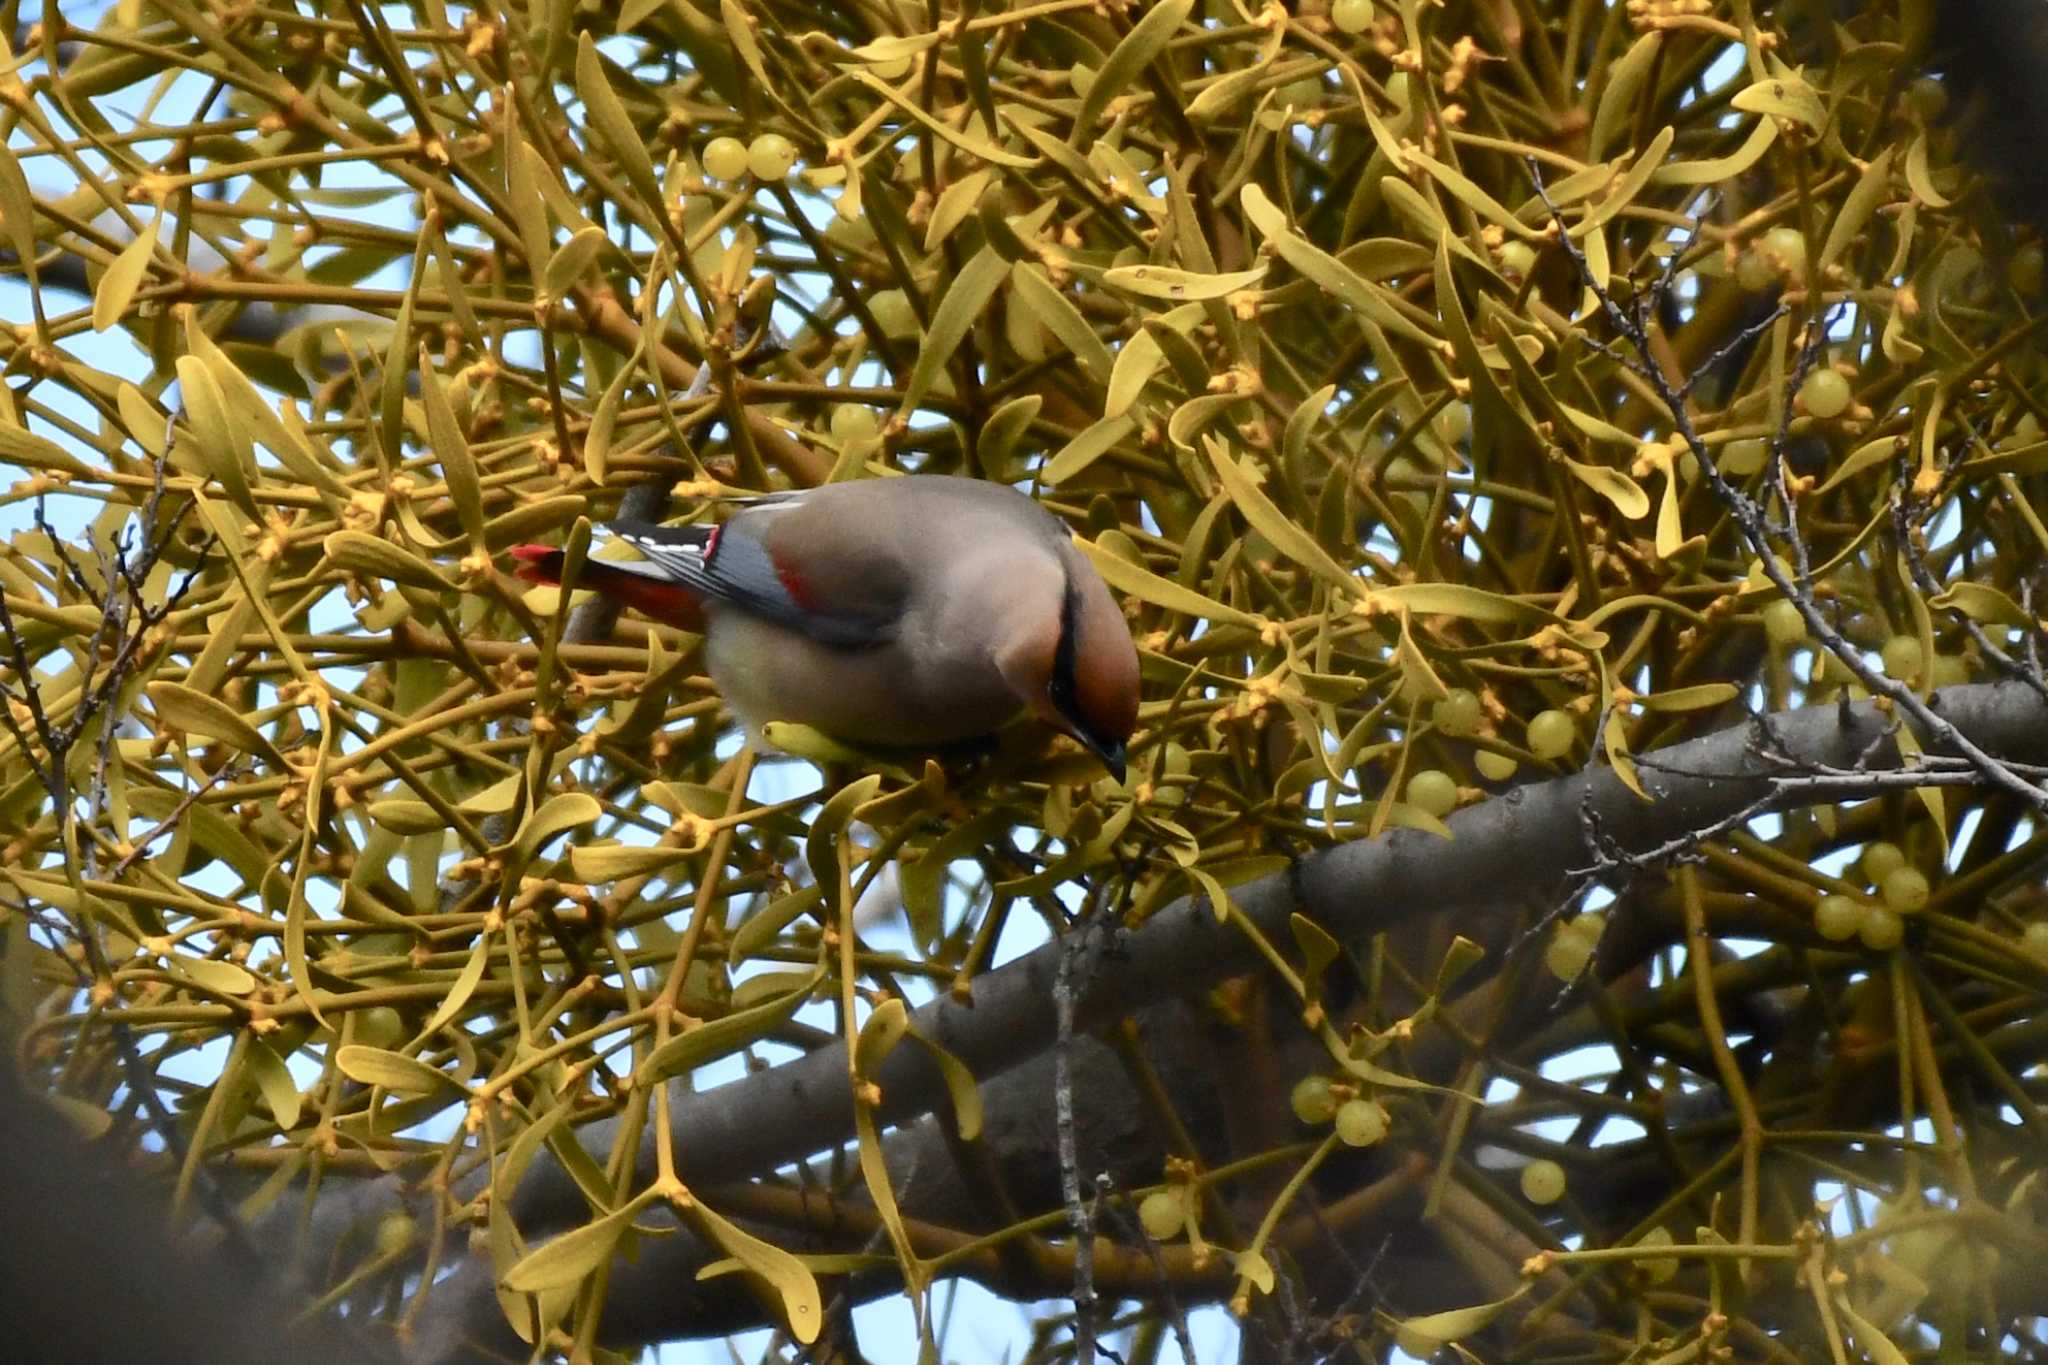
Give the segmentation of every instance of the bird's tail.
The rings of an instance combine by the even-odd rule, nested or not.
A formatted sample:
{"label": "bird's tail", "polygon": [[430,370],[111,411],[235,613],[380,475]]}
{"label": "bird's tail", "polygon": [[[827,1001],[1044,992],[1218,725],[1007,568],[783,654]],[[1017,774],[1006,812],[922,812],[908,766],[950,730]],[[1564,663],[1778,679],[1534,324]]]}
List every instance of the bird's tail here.
{"label": "bird's tail", "polygon": [[[701,603],[697,595],[676,584],[597,559],[584,560],[576,586],[598,592],[653,619],[687,631],[700,632],[704,627]],[[565,553],[557,548],[533,544],[514,546],[508,553],[517,563],[513,571],[520,580],[543,585],[560,585]]]}
{"label": "bird's tail", "polygon": [[520,562],[513,572],[517,577],[528,582],[547,585],[559,584],[564,556],[560,549],[536,544],[524,544],[513,547],[509,552],[512,558]]}

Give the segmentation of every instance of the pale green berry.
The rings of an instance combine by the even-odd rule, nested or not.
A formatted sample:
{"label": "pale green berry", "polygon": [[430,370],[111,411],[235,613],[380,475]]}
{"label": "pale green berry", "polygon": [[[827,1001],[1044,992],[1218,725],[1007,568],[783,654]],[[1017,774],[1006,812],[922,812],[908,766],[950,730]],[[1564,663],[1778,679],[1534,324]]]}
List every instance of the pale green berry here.
{"label": "pale green berry", "polygon": [[2040,291],[2044,277],[2044,249],[2039,243],[2027,243],[2014,252],[2007,265],[2007,281],[2016,292],[2024,297],[2031,297]]}
{"label": "pale green berry", "polygon": [[1790,227],[1776,227],[1765,233],[1762,243],[1763,252],[1776,264],[1780,274],[1797,279],[1806,275],[1807,251],[1805,237],[1798,229]]}
{"label": "pale green berry", "polygon": [[[1650,1283],[1659,1284],[1669,1281],[1676,1275],[1680,1264],[1674,1257],[1655,1257],[1637,1261],[1636,1267]],[[1660,1227],[1652,1229],[1641,1238],[1636,1245],[1643,1248],[1660,1248],[1672,1246],[1674,1238],[1667,1229]]]}
{"label": "pale green berry", "polygon": [[1305,1124],[1317,1125],[1329,1122],[1336,1112],[1337,1103],[1330,1080],[1322,1075],[1311,1075],[1303,1078],[1295,1084],[1290,1095],[1290,1105],[1296,1117]]}
{"label": "pale green berry", "polygon": [[1280,94],[1279,104],[1303,111],[1318,106],[1325,93],[1325,87],[1318,81],[1311,78],[1293,82],[1283,88]]}
{"label": "pale green berry", "polygon": [[1408,73],[1404,71],[1397,71],[1386,81],[1385,90],[1388,98],[1398,110],[1406,111],[1410,106],[1411,98],[1411,83]]}
{"label": "pale green berry", "polygon": [[1832,420],[1847,411],[1853,396],[1848,379],[1835,369],[1822,367],[1811,371],[1801,383],[1798,393],[1798,402],[1808,414],[1823,420]]}
{"label": "pale green berry", "polygon": [[1912,682],[1919,677],[1923,664],[1923,652],[1918,637],[1904,635],[1894,635],[1881,648],[1880,655],[1884,671],[1889,677],[1904,682]]}
{"label": "pale green berry", "polygon": [[375,1227],[374,1240],[378,1254],[387,1257],[395,1257],[412,1245],[417,1232],[415,1220],[408,1214],[399,1210],[391,1210],[381,1217]]}
{"label": "pale green berry", "polygon": [[1415,774],[1409,779],[1406,792],[1408,803],[1428,815],[1440,818],[1456,808],[1458,798],[1456,784],[1448,774],[1436,769],[1426,769]]}
{"label": "pale green berry", "polygon": [[2038,959],[2048,960],[2048,921],[2038,921],[2027,924],[2020,937],[2020,946],[2023,951]]}
{"label": "pale green berry", "polygon": [[1779,273],[1776,263],[1760,248],[1753,247],[1740,253],[1734,266],[1734,278],[1739,287],[1749,293],[1761,293],[1777,282]]}
{"label": "pale green berry", "polygon": [[1872,886],[1880,885],[1888,874],[1906,864],[1906,855],[1896,844],[1886,841],[1874,841],[1866,846],[1858,859],[1858,867],[1865,880]]}
{"label": "pale green berry", "polygon": [[1529,720],[1527,731],[1528,748],[1537,757],[1545,760],[1560,758],[1569,751],[1576,737],[1577,729],[1570,716],[1562,710],[1552,709],[1540,712]]}
{"label": "pale green berry", "polygon": [[1526,278],[1535,265],[1537,258],[1536,252],[1528,243],[1518,240],[1510,240],[1499,249],[1498,260],[1503,270],[1510,278],[1519,279]]}
{"label": "pale green berry", "polygon": [[1335,1117],[1335,1132],[1340,1141],[1352,1147],[1372,1146],[1385,1138],[1389,1127],[1388,1115],[1383,1107],[1375,1101],[1356,1097],[1346,1102],[1337,1109]]}
{"label": "pale green berry", "polygon": [[398,1011],[388,1006],[378,1006],[355,1012],[355,1026],[350,1036],[352,1041],[363,1046],[388,1049],[396,1046],[406,1040],[405,1025]]}
{"label": "pale green berry", "polygon": [[1570,982],[1578,977],[1592,958],[1597,947],[1597,939],[1575,930],[1571,924],[1560,924],[1545,949],[1545,963],[1548,970],[1561,981]]}
{"label": "pale green berry", "polygon": [[1920,122],[1931,122],[1939,118],[1945,109],[1947,101],[1946,89],[1939,80],[1931,76],[1921,76],[1908,83],[1904,93],[1905,104],[1910,114]]}
{"label": "pale green berry", "polygon": [[1887,908],[1901,915],[1917,913],[1926,907],[1930,893],[1930,884],[1925,874],[1913,867],[1903,866],[1890,871],[1880,883],[1880,892]]}
{"label": "pale green berry", "polygon": [[1472,412],[1469,404],[1462,402],[1451,402],[1437,412],[1432,424],[1438,437],[1448,444],[1455,445],[1463,441],[1470,432],[1472,421]]}
{"label": "pale green berry", "polygon": [[1733,478],[1748,477],[1761,471],[1767,461],[1769,450],[1768,442],[1760,438],[1744,438],[1727,443],[1719,453],[1718,466],[1724,476]]}
{"label": "pale green berry", "polygon": [[835,407],[830,419],[831,435],[842,444],[874,438],[879,433],[879,426],[872,410],[860,404],[841,404]]}
{"label": "pale green berry", "polygon": [[788,174],[797,159],[797,151],[793,143],[780,133],[763,133],[754,139],[747,151],[747,167],[756,177],[765,181],[778,181]]}
{"label": "pale green berry", "polygon": [[1835,942],[1843,942],[1857,935],[1863,918],[1864,907],[1849,896],[1838,894],[1822,896],[1814,909],[1815,930],[1825,939]]}
{"label": "pale green berry", "polygon": [[731,181],[739,179],[748,169],[749,155],[748,146],[735,137],[721,136],[714,139],[704,147],[702,159],[705,172],[718,180]]}
{"label": "pale green berry", "polygon": [[1535,1159],[1524,1166],[1520,1174],[1520,1186],[1523,1197],[1533,1204],[1546,1206],[1556,1202],[1564,1194],[1566,1187],[1566,1174],[1557,1162],[1546,1159]]}
{"label": "pale green berry", "polygon": [[1903,920],[1897,913],[1887,907],[1866,907],[1858,928],[1859,938],[1866,947],[1878,951],[1886,951],[1897,947],[1903,938]]}
{"label": "pale green berry", "polygon": [[1503,782],[1513,777],[1519,766],[1517,760],[1510,756],[1483,749],[1474,754],[1474,763],[1481,777],[1491,782]]}
{"label": "pale green berry", "polygon": [[1156,1241],[1165,1241],[1179,1236],[1184,1229],[1186,1205],[1183,1193],[1178,1187],[1151,1192],[1139,1204],[1139,1220],[1146,1234]]}
{"label": "pale green berry", "polygon": [[1789,647],[1805,639],[1807,632],[1805,620],[1797,606],[1789,601],[1781,599],[1767,605],[1762,612],[1762,621],[1767,637],[1775,644]]}
{"label": "pale green berry", "polygon": [[892,337],[912,335],[918,332],[917,317],[904,291],[896,288],[876,293],[868,302],[869,312],[885,334]]}
{"label": "pale green berry", "polygon": [[1330,16],[1335,28],[1347,35],[1355,35],[1370,27],[1374,16],[1373,0],[1335,0]]}
{"label": "pale green berry", "polygon": [[1450,737],[1467,737],[1477,732],[1483,716],[1482,704],[1476,693],[1464,688],[1453,688],[1435,702],[1432,711],[1432,717],[1439,732]]}

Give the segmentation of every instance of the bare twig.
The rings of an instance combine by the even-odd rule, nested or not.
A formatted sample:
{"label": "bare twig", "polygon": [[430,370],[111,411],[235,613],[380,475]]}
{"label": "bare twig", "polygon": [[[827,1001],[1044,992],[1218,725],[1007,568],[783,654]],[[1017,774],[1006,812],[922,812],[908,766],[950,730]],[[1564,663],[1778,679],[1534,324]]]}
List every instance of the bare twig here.
{"label": "bare twig", "polygon": [[[1561,211],[1550,199],[1535,159],[1526,159],[1533,184],[1559,230],[1559,243],[1615,328],[1636,352],[1628,366],[1655,392],[1718,499],[1723,503],[1771,583],[1797,608],[1808,629],[1867,689],[1907,714],[1937,746],[1952,748],[1978,766],[1989,784],[2017,796],[2039,811],[2048,812],[2048,790],[2020,776],[1973,742],[1912,689],[1873,668],[1821,613],[1811,587],[1811,569],[1796,524],[1796,509],[1782,478],[1775,480],[1787,514],[1787,525],[1780,529],[1796,558],[1797,582],[1779,562],[1771,544],[1770,527],[1760,506],[1724,477],[1710,448],[1701,440],[1681,395],[1656,363],[1651,338],[1641,321],[1616,301],[1567,230]],[[1825,331],[1818,327],[1801,357],[1809,369]],[[1781,475],[1783,432],[1773,438],[1772,466]]]}

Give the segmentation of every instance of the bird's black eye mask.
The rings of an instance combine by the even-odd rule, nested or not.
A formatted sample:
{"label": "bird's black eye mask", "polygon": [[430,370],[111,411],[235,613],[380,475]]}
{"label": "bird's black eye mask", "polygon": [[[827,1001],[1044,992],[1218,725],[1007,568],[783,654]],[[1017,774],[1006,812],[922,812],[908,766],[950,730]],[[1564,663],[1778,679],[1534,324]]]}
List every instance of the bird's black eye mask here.
{"label": "bird's black eye mask", "polygon": [[1048,689],[1048,697],[1056,712],[1086,733],[1093,733],[1079,713],[1076,673],[1079,597],[1070,580],[1066,585],[1062,603],[1060,627]]}
{"label": "bird's black eye mask", "polygon": [[1066,585],[1062,606],[1060,631],[1047,690],[1048,699],[1057,715],[1073,727],[1073,736],[1100,758],[1113,778],[1121,784],[1126,774],[1126,748],[1124,740],[1102,736],[1080,711],[1076,671],[1077,663],[1080,596],[1069,578]]}

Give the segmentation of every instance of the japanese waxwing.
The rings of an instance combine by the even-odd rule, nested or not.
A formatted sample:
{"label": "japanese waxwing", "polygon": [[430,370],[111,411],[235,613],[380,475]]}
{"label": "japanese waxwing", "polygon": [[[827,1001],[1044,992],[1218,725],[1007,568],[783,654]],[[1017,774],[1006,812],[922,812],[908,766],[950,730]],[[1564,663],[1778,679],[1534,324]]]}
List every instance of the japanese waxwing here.
{"label": "japanese waxwing", "polygon": [[[723,524],[669,527],[622,520],[607,529],[645,557],[639,562],[586,559],[578,581],[662,622],[704,634],[708,672],[750,732],[770,721],[796,721],[857,747],[934,748],[989,734],[1025,711],[1083,744],[1121,781],[1138,704],[1138,662],[1127,624],[1102,579],[1074,546],[1067,527],[1026,495],[1007,486],[962,477],[921,475],[861,480],[746,498]],[[559,583],[563,552],[528,544],[511,551],[529,582]]]}

